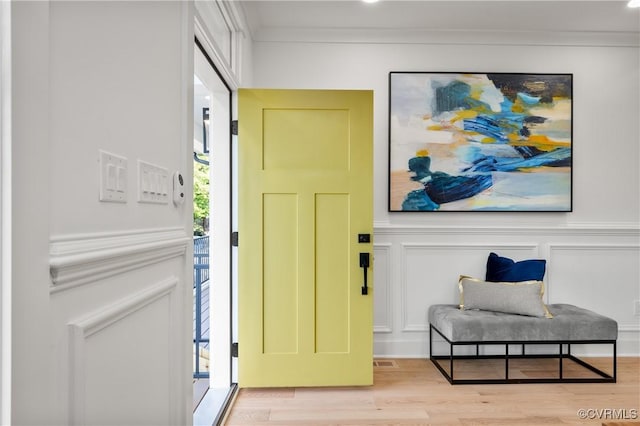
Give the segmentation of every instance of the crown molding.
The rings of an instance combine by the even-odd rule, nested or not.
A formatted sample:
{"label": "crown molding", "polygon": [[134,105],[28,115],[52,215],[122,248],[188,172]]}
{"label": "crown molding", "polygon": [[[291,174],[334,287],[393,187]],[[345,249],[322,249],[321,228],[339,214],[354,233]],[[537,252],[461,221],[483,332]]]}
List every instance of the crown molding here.
{"label": "crown molding", "polygon": [[519,46],[526,45],[537,46],[629,47],[636,48],[640,46],[640,32],[617,32],[591,31],[587,32],[569,31],[552,31],[548,32],[532,31],[502,31],[430,30],[413,28],[401,29],[377,29],[297,28],[261,28],[250,33],[254,42],[305,43],[375,44],[420,44],[443,45],[510,45]]}

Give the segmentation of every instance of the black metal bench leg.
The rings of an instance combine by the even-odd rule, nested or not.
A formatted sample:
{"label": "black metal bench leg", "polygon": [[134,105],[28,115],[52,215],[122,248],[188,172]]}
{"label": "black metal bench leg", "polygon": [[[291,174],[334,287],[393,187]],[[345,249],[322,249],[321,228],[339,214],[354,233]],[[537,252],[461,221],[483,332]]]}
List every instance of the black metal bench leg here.
{"label": "black metal bench leg", "polygon": [[559,345],[559,379],[562,380],[563,378],[563,345],[561,342]]}
{"label": "black metal bench leg", "polygon": [[613,345],[613,372],[612,377],[613,375],[613,381],[616,382],[617,380],[617,349],[616,351],[617,342],[614,342]]}
{"label": "black metal bench leg", "polygon": [[454,377],[454,354],[453,356],[454,349],[454,345],[452,344],[450,344],[450,374],[451,380],[453,383]]}
{"label": "black metal bench leg", "polygon": [[509,346],[507,343],[505,346],[505,380],[509,380]]}

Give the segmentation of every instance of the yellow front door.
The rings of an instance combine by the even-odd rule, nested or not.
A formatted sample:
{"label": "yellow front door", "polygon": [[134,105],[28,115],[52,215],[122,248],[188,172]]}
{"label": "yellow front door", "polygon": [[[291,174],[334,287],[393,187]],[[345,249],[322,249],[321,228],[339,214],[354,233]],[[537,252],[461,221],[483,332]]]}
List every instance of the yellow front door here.
{"label": "yellow front door", "polygon": [[[372,243],[359,243],[359,234],[372,234],[372,91],[263,90],[241,89],[239,95],[239,381],[240,387],[367,385],[372,383],[372,289],[363,295],[364,274],[360,264],[360,253],[372,253]],[[371,287],[371,266],[367,272]]]}

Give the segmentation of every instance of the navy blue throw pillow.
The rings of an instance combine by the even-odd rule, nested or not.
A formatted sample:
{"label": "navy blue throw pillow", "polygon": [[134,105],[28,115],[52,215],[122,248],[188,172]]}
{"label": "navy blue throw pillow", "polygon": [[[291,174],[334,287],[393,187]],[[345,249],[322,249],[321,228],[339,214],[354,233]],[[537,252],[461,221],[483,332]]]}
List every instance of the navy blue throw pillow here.
{"label": "navy blue throw pillow", "polygon": [[489,256],[487,262],[486,281],[497,282],[517,282],[533,280],[542,281],[545,273],[546,261],[542,259],[525,260],[517,262],[508,258],[499,256],[492,252]]}

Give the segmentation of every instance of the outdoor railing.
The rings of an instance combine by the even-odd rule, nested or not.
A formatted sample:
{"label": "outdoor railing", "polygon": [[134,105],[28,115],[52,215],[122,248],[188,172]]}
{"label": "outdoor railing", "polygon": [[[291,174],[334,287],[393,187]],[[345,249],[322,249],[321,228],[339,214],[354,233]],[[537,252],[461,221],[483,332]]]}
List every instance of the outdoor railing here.
{"label": "outdoor railing", "polygon": [[203,306],[203,299],[202,290],[203,284],[209,280],[209,236],[194,237],[194,294],[194,311],[195,315],[194,322],[194,351],[195,361],[193,378],[209,378],[209,371],[201,371],[200,359],[203,348],[207,348],[209,344],[209,338],[203,336],[202,325],[202,319],[203,309],[208,310],[208,296],[204,302],[207,306]]}

